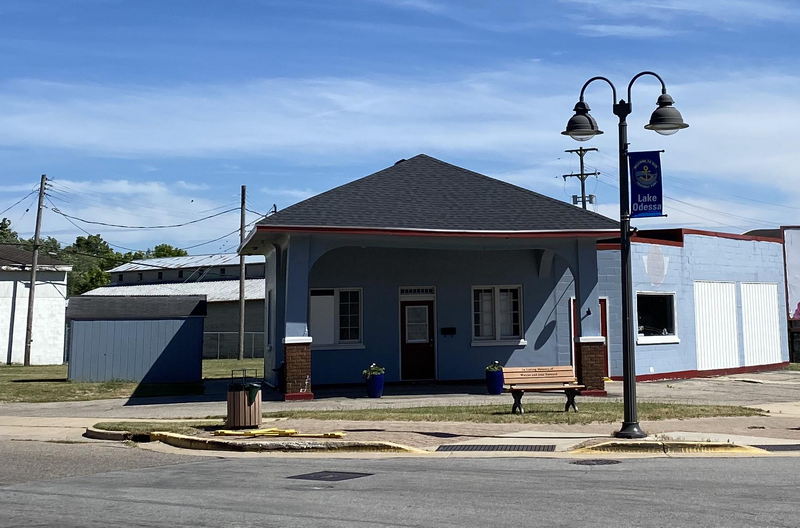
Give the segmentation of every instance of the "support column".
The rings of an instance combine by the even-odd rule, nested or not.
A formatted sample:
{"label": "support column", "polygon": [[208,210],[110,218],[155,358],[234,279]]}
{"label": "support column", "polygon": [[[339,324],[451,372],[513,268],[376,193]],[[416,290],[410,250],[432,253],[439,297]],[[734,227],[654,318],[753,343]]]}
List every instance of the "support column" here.
{"label": "support column", "polygon": [[283,340],[285,360],[286,391],[284,395],[284,401],[311,400],[314,398],[311,388],[311,337],[288,337]]}
{"label": "support column", "polygon": [[[578,338],[583,341],[576,344],[576,355],[580,353],[581,359],[581,365],[580,372],[576,374],[581,383],[587,387],[581,391],[581,395],[588,396],[607,396],[607,391],[605,390],[604,365],[606,361],[606,346],[604,338],[601,336],[598,338]],[[599,341],[592,341],[595,339]]]}
{"label": "support column", "polygon": [[574,270],[577,322],[579,336],[575,341],[576,372],[579,382],[587,386],[580,394],[594,396],[606,396],[604,374],[604,364],[607,360],[607,342],[600,329],[601,319],[598,292],[597,252],[595,240],[577,240],[576,263]]}
{"label": "support column", "polygon": [[309,276],[310,266],[309,251],[310,241],[307,236],[300,235],[290,237],[285,260],[285,285],[284,336],[282,340],[285,364],[286,388],[284,400],[313,400],[313,395],[311,387],[312,359],[311,346],[312,338],[309,334]]}

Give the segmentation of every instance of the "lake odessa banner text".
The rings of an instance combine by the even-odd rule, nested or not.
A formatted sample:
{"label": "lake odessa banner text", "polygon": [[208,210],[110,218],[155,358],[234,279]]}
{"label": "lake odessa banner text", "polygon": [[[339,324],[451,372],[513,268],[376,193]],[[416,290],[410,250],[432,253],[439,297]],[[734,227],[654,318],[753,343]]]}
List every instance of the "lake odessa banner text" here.
{"label": "lake odessa banner text", "polygon": [[659,216],[663,216],[663,203],[661,173],[660,156],[660,151],[651,151],[649,152],[628,152],[631,195],[631,218]]}

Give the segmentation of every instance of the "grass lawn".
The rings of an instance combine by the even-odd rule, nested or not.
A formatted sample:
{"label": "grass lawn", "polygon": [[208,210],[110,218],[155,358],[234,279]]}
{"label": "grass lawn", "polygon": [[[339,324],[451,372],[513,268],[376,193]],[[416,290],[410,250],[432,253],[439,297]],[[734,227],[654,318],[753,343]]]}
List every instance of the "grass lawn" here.
{"label": "grass lawn", "polygon": [[[0,364],[0,402],[27,402],[80,401],[114,398],[161,396],[202,393],[202,384],[142,384],[120,381],[98,382],[72,382],[67,379],[67,365],[28,366]],[[230,378],[232,368],[257,368],[260,376],[263,372],[263,359],[248,359],[240,362],[236,360],[203,360],[203,379]]]}
{"label": "grass lawn", "polygon": [[[393,420],[398,421],[434,421],[501,423],[574,424],[586,424],[596,422],[615,422],[620,420],[623,415],[623,404],[614,402],[580,402],[579,406],[580,412],[563,413],[563,403],[528,403],[524,405],[525,415],[514,415],[510,413],[510,403],[501,405],[424,407],[381,409],[371,409],[340,411],[283,411],[263,414],[267,417],[302,418],[328,420],[371,421]],[[643,421],[726,416],[758,416],[764,414],[752,409],[737,406],[648,403],[640,403],[638,405],[638,418]]]}
{"label": "grass lawn", "polygon": [[[264,413],[264,417],[302,418],[307,419],[361,421],[411,421],[501,423],[560,424],[612,423],[620,420],[623,414],[622,403],[599,402],[581,404],[579,413],[564,413],[562,404],[555,403],[527,404],[525,415],[514,415],[510,413],[510,405],[454,406],[421,407],[398,409],[378,409],[343,411],[292,411]],[[650,421],[725,416],[760,416],[764,414],[749,408],[733,406],[639,403],[638,414],[641,421]],[[184,434],[191,434],[223,427],[225,421],[209,419],[201,421],[151,422],[104,422],[95,424],[95,428],[118,431],[127,431],[137,434],[148,434],[154,431],[163,431]]]}
{"label": "grass lawn", "polygon": [[152,422],[101,422],[94,425],[94,428],[111,431],[126,431],[135,434],[149,434],[155,431],[191,435],[207,430],[220,428],[224,426],[224,420],[203,420],[201,421]]}
{"label": "grass lawn", "polygon": [[98,383],[76,382],[67,381],[67,366],[63,365],[32,366],[10,365],[0,365],[0,401],[7,402],[38,402],[91,400],[109,398],[129,397],[137,387],[137,383],[123,382],[102,382]]}
{"label": "grass lawn", "polygon": [[[231,370],[246,369],[257,369],[258,373],[258,377],[263,377],[264,363],[263,357],[262,358],[246,359],[240,361],[237,359],[212,359],[203,361],[203,372],[202,374],[204,379],[212,379],[231,378]],[[254,377],[252,372],[248,372],[248,377]]]}
{"label": "grass lawn", "polygon": [[800,363],[790,363],[786,368],[786,370],[796,371],[800,371]]}

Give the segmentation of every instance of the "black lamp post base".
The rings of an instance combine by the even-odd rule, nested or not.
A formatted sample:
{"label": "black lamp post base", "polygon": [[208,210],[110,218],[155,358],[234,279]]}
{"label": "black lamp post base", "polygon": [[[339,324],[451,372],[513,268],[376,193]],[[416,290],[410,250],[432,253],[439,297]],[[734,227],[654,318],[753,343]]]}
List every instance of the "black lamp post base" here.
{"label": "black lamp post base", "polygon": [[620,430],[614,433],[614,436],[618,438],[637,439],[646,437],[647,435],[640,427],[638,422],[623,422],[622,426]]}

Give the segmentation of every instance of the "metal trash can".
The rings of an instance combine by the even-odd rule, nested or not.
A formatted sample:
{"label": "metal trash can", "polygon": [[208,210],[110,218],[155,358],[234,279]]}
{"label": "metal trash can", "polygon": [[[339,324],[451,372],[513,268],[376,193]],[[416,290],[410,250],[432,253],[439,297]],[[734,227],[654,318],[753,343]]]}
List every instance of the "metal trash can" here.
{"label": "metal trash can", "polygon": [[[249,369],[233,370],[227,393],[227,413],[226,426],[233,429],[246,428],[255,428],[260,426],[262,417],[261,406],[261,383],[254,381],[248,381],[247,373]],[[237,378],[235,372],[241,372],[241,377]],[[255,373],[254,378],[257,378],[257,369],[252,369]]]}

